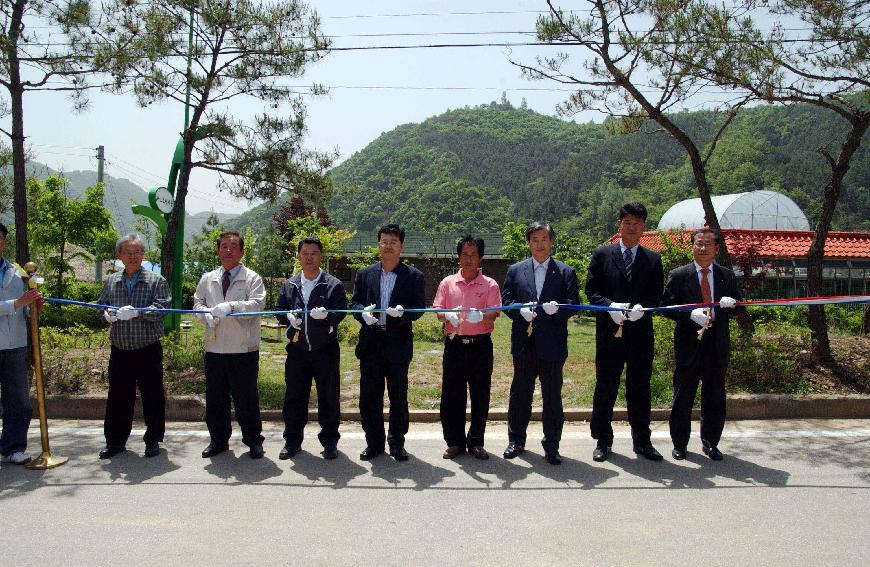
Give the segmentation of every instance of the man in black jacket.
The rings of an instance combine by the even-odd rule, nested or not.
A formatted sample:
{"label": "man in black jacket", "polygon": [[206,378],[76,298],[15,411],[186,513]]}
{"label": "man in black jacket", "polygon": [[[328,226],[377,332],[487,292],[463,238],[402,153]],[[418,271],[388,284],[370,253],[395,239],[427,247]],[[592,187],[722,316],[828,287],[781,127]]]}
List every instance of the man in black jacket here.
{"label": "man in black jacket", "polygon": [[[425,308],[425,284],[422,272],[402,262],[400,256],[404,246],[405,231],[395,224],[387,224],[378,230],[378,247],[381,261],[357,271],[350,308],[363,311],[353,315],[362,325],[355,353],[360,361],[360,412],[367,445],[360,455],[361,460],[369,460],[384,452],[385,442],[389,443],[391,455],[398,461],[408,461],[408,454],[404,447],[405,437],[408,430],[409,414],[407,397],[408,385],[408,371],[413,352],[412,322],[422,316],[423,312],[405,312],[405,308],[420,309]],[[385,436],[383,422],[383,398],[385,381],[390,403],[389,414],[389,434]]]}
{"label": "man in black jacket", "polygon": [[663,306],[699,303],[719,305],[714,307],[699,307],[691,311],[680,310],[664,311],[665,315],[675,320],[674,341],[675,367],[673,377],[674,396],[669,423],[673,445],[672,456],[678,460],[684,460],[691,431],[691,413],[698,386],[701,381],[701,419],[700,432],[703,451],[713,460],[722,460],[723,456],[717,446],[724,428],[726,395],[725,376],[730,357],[730,342],[729,323],[730,313],[741,298],[733,271],[712,263],[719,250],[721,235],[710,229],[700,229],[691,235],[694,262],[673,270],[669,274],[662,301]]}
{"label": "man in black jacket", "polygon": [[585,291],[591,304],[622,309],[596,313],[596,383],[593,401],[593,414],[590,424],[592,437],[598,441],[592,458],[599,462],[606,460],[610,452],[613,440],[612,417],[623,368],[626,374],[626,401],[634,451],[648,459],[657,461],[663,458],[652,445],[650,426],[651,397],[650,384],[654,351],[654,336],[651,316],[644,317],[643,307],[656,307],[660,304],[663,285],[663,269],[660,255],[638,244],[646,228],[647,209],[641,203],[627,203],[620,208],[618,215],[619,242],[600,247],[593,252],[588,269]]}
{"label": "man in black jacket", "polygon": [[346,299],[341,281],[321,269],[322,244],[317,238],[305,238],[298,243],[298,257],[303,271],[286,280],[277,301],[277,311],[291,311],[290,315],[281,314],[275,315],[280,324],[288,325],[287,336],[290,341],[286,346],[285,380],[286,388],[282,415],[285,425],[284,435],[285,445],[279,455],[282,460],[289,459],[300,451],[308,415],[308,406],[312,377],[315,382],[318,401],[318,419],[321,430],[318,436],[322,446],[324,459],[337,458],[337,443],[340,437],[338,430],[340,421],[339,392],[340,387],[338,325],[346,315]]}
{"label": "man in black jacket", "polygon": [[563,380],[563,367],[568,354],[567,343],[567,321],[576,313],[571,309],[558,306],[579,304],[577,276],[573,268],[551,257],[555,233],[549,224],[534,222],[526,229],[526,239],[532,257],[509,266],[502,291],[502,302],[504,306],[524,304],[521,308],[508,309],[504,312],[512,321],[511,344],[514,372],[509,398],[508,419],[509,444],[502,455],[507,459],[515,458],[524,451],[536,377],[540,379],[543,410],[542,419],[544,437],[542,441],[546,460],[553,465],[562,464],[559,448],[564,419],[561,395]]}

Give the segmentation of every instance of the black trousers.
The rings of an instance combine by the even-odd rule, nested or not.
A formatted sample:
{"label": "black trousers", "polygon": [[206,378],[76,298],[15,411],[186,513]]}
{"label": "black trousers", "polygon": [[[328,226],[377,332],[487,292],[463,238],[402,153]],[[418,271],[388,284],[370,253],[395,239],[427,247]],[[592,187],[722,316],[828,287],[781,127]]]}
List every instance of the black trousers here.
{"label": "black trousers", "polygon": [[261,435],[262,427],[257,384],[259,361],[259,351],[249,353],[231,354],[205,353],[206,401],[206,422],[212,442],[227,443],[232,433],[230,396],[235,409],[235,414],[242,431],[242,442],[249,446],[262,444],[265,438]]}
{"label": "black trousers", "polygon": [[614,435],[612,426],[613,410],[618,393],[622,372],[625,367],[626,401],[633,442],[637,445],[649,444],[651,434],[650,427],[651,395],[650,388],[653,360],[653,350],[650,345],[639,345],[634,341],[623,339],[614,339],[614,344],[596,349],[596,382],[593,400],[593,411],[590,423],[591,435],[602,444],[611,447]]}
{"label": "black trousers", "polygon": [[544,437],[542,443],[545,450],[558,450],[564,421],[561,393],[563,381],[563,367],[565,359],[554,361],[543,360],[538,357],[533,339],[521,353],[513,357],[514,373],[509,395],[508,422],[509,440],[524,446],[526,442],[526,431],[531,415],[531,409],[536,377],[540,379],[543,408],[542,420]]}
{"label": "black trousers", "polygon": [[340,422],[339,394],[340,388],[339,362],[340,358],[339,346],[337,342],[312,351],[288,345],[285,367],[285,381],[286,387],[282,414],[285,426],[284,437],[288,445],[301,446],[304,435],[304,428],[308,420],[308,407],[311,389],[312,379],[315,383],[317,395],[318,421],[321,429],[318,438],[322,446],[335,448],[340,437],[338,430]]}
{"label": "black trousers", "polygon": [[[484,446],[484,437],[489,408],[491,381],[493,366],[493,347],[490,334],[467,337],[456,336],[452,339],[446,337],[442,365],[442,389],[440,413],[444,438],[448,446],[458,446],[463,447]],[[465,432],[466,402],[466,385],[471,402],[471,421],[467,436]]]}
{"label": "black trousers", "polygon": [[670,434],[675,448],[686,449],[691,433],[691,414],[698,387],[701,381],[701,417],[700,432],[701,438],[715,447],[719,443],[724,427],[726,411],[726,399],[725,380],[726,368],[718,365],[716,356],[715,335],[712,329],[708,329],[701,341],[699,352],[692,365],[676,367],[673,376],[674,397],[669,422]]}
{"label": "black trousers", "polygon": [[[407,396],[408,388],[408,375],[409,361],[398,362],[389,360],[385,346],[384,332],[380,331],[371,336],[368,350],[360,360],[360,395],[359,406],[362,424],[368,446],[377,449],[384,448],[386,441],[391,448],[403,447],[408,429],[409,413]],[[383,400],[385,383],[389,399],[389,432],[385,437],[383,421]]]}
{"label": "black trousers", "polygon": [[163,441],[165,429],[165,397],[163,383],[163,355],[161,342],[157,341],[143,348],[132,350],[125,350],[111,346],[108,370],[109,387],[104,422],[104,433],[107,445],[116,446],[125,446],[132,428],[137,384],[142,398],[143,415],[146,427],[144,438],[145,443]]}

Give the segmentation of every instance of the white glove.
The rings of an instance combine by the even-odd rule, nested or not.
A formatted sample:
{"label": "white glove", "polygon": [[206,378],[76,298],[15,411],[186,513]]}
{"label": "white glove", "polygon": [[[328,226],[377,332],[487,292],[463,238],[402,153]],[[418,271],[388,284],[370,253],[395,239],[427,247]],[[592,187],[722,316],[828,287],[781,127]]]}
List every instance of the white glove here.
{"label": "white glove", "polygon": [[734,308],[737,302],[733,297],[723,296],[720,300],[719,304],[721,308]]}
{"label": "white glove", "polygon": [[527,322],[531,322],[537,315],[535,311],[533,311],[533,307],[525,306],[520,309],[520,314]]}
{"label": "white glove", "polygon": [[138,316],[139,312],[131,305],[127,305],[122,307],[118,309],[116,315],[118,320],[126,321],[130,320]]}
{"label": "white glove", "polygon": [[291,327],[297,330],[300,330],[302,325],[302,319],[297,316],[296,312],[289,312],[288,315],[288,320]]}
{"label": "white glove", "polygon": [[709,316],[706,312],[706,308],[697,308],[692,310],[690,316],[691,320],[697,324],[702,327],[707,327],[711,320]]}
{"label": "white glove", "polygon": [[220,320],[213,317],[211,313],[207,313],[203,315],[203,322],[207,328],[211,328],[216,327]]}
{"label": "white glove", "polygon": [[483,321],[484,317],[483,312],[478,309],[473,308],[466,314],[466,321],[470,323],[479,323]]}
{"label": "white glove", "polygon": [[400,317],[404,314],[404,309],[402,305],[398,305],[394,307],[389,307],[385,310],[386,314],[392,317]]}
{"label": "white glove", "polygon": [[460,325],[460,321],[459,314],[453,310],[448,312],[444,312],[443,314],[445,318],[449,323],[455,327],[457,327]]}
{"label": "white glove", "polygon": [[630,309],[630,305],[627,303],[618,303],[612,302],[608,307],[615,309],[620,309],[620,311],[608,311],[608,313],[614,322],[618,325],[622,325],[628,318],[624,312]]}
{"label": "white glove", "polygon": [[372,325],[378,322],[378,318],[370,312],[375,309],[376,305],[372,304],[366,307],[365,307],[361,315],[364,321],[368,325]]}
{"label": "white glove", "polygon": [[325,307],[316,307],[309,312],[312,319],[318,320],[322,320],[326,318],[328,314]]}
{"label": "white glove", "polygon": [[114,323],[118,320],[117,313],[115,309],[106,309],[103,313],[104,318],[109,324]]}
{"label": "white glove", "polygon": [[556,301],[549,301],[551,302],[543,303],[542,307],[544,311],[547,315],[552,315],[556,313],[559,309],[558,305]]}
{"label": "white glove", "polygon": [[211,313],[214,317],[218,319],[226,317],[232,312],[232,307],[228,302],[224,302],[217,305],[211,309]]}
{"label": "white glove", "polygon": [[637,321],[643,317],[646,312],[642,311],[643,307],[641,304],[635,304],[632,308],[626,315],[627,319],[632,322]]}

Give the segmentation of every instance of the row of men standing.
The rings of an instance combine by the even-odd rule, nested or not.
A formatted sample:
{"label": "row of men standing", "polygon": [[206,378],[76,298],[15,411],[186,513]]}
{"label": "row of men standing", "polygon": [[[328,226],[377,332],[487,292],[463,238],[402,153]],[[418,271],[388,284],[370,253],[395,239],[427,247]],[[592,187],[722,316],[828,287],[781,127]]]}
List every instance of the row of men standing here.
{"label": "row of men standing", "polygon": [[[555,235],[549,224],[533,223],[526,233],[531,257],[510,267],[500,294],[497,283],[480,271],[484,241],[468,236],[457,244],[460,270],[440,283],[433,307],[464,310],[437,313],[445,328],[441,414],[448,459],[467,450],[479,459],[489,458],[484,446],[493,360],[491,332],[501,304],[513,307],[504,311],[512,320],[511,343],[514,371],[509,400],[509,442],[503,456],[513,459],[524,451],[536,378],[540,380],[543,403],[544,452],[548,463],[558,464],[563,417],[561,396],[563,367],[567,356],[567,321],[576,311],[562,307],[579,303],[577,276],[572,268],[550,257]],[[671,273],[663,296],[660,256],[638,244],[645,228],[646,210],[641,204],[625,204],[618,213],[621,241],[594,251],[585,288],[591,303],[616,309],[597,314],[596,383],[591,430],[598,442],[593,457],[605,461],[613,445],[612,414],[622,370],[626,368],[626,394],[635,452],[656,461],[662,458],[649,442],[650,380],[653,352],[652,324],[642,307],[703,301],[737,295],[732,272],[714,265],[705,277],[687,278],[692,264]],[[407,460],[404,440],[408,429],[408,370],[413,352],[412,323],[425,305],[423,273],[401,261],[405,231],[391,224],[378,231],[379,262],[357,272],[350,308],[361,325],[356,354],[360,361],[360,409],[367,445],[359,457],[368,461],[388,449],[396,460]],[[245,244],[238,233],[224,233],[217,242],[221,267],[203,276],[197,288],[193,309],[205,311],[206,420],[211,439],[202,456],[213,457],[229,448],[231,399],[252,459],[264,456],[258,393],[259,317],[227,317],[231,314],[263,310],[265,293],[261,277],[241,264]],[[311,382],[315,381],[324,458],[335,458],[339,432],[339,361],[338,328],[347,308],[341,282],[321,269],[322,244],[315,239],[303,239],[297,248],[302,271],[286,281],[278,299],[279,321],[288,325],[284,445],[279,458],[290,458],[301,450]],[[133,234],[119,241],[118,252],[126,270],[107,279],[100,302],[122,307],[106,316],[113,324],[105,430],[107,444],[99,456],[106,459],[124,450],[131,425],[136,383],[142,393],[146,425],[146,457],[158,454],[163,435],[162,354],[159,350],[159,314],[135,310],[142,307],[165,308],[169,301],[163,278],[141,270],[142,241]],[[689,418],[699,378],[703,376],[701,434],[705,452],[721,459],[717,446],[724,421],[724,374],[728,351],[727,312],[666,312],[677,320],[675,394],[671,423],[674,458],[684,458],[689,434]],[[696,268],[709,269],[718,247],[717,235],[704,231],[692,237]],[[384,386],[390,399],[388,431],[382,424]],[[471,428],[465,433],[466,386],[471,398]],[[699,327],[712,327],[703,340],[696,339]]]}

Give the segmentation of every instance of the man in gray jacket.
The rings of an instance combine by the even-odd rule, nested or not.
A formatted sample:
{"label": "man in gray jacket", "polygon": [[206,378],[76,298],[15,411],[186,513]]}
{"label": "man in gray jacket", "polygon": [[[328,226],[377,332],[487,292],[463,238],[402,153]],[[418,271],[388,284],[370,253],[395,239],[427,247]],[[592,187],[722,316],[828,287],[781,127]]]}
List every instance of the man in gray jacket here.
{"label": "man in gray jacket", "polygon": [[222,267],[203,275],[194,296],[194,310],[209,311],[201,317],[206,324],[205,341],[206,423],[210,434],[210,443],[202,452],[202,458],[210,458],[227,450],[232,431],[230,397],[235,408],[235,414],[241,428],[243,441],[250,449],[250,458],[261,459],[264,453],[257,381],[259,365],[260,316],[229,317],[232,313],[258,312],[264,309],[265,291],[263,281],[257,273],[241,264],[244,251],[244,239],[238,232],[225,232],[218,237],[218,257]]}
{"label": "man in gray jacket", "polygon": [[31,460],[31,456],[26,452],[28,428],[32,415],[27,355],[27,332],[26,313],[27,307],[34,304],[41,305],[42,295],[35,289],[28,289],[18,268],[2,256],[9,230],[0,222],[0,401],[2,405],[2,433],[0,437],[0,459],[3,463],[24,464]]}

